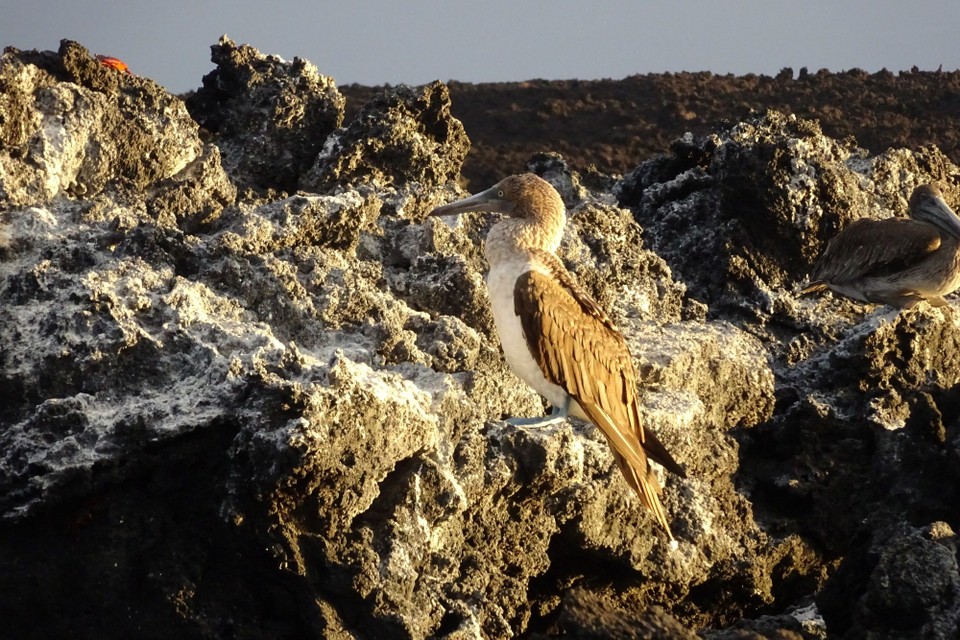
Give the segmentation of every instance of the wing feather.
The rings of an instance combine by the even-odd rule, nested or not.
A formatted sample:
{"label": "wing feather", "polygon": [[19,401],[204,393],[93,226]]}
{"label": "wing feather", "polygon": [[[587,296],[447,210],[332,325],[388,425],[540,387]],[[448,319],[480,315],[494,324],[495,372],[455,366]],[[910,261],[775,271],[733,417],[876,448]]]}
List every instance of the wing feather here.
{"label": "wing feather", "polygon": [[[628,463],[624,457],[614,453],[615,459],[627,482],[640,498],[645,507],[654,513],[658,521],[662,523],[666,522],[666,515],[660,500],[661,490],[651,469],[648,470],[647,477],[642,481],[635,468]],[[672,539],[669,527],[666,528]]]}
{"label": "wing feather", "polygon": [[514,292],[515,308],[531,353],[547,379],[563,387],[604,434],[613,450],[619,466],[628,483],[669,533],[664,511],[658,497],[661,490],[648,461],[645,441],[653,444],[650,456],[674,472],[684,476],[683,471],[657,439],[645,431],[640,420],[636,372],[626,342],[602,308],[578,285],[552,254],[541,252],[536,257],[549,273],[531,270],[519,278]]}
{"label": "wing feather", "polygon": [[827,248],[813,268],[809,289],[820,283],[844,284],[866,277],[884,276],[904,269],[920,261],[939,248],[941,239],[937,228],[926,223],[904,218],[890,218],[882,220],[860,219],[850,224],[828,243]]}

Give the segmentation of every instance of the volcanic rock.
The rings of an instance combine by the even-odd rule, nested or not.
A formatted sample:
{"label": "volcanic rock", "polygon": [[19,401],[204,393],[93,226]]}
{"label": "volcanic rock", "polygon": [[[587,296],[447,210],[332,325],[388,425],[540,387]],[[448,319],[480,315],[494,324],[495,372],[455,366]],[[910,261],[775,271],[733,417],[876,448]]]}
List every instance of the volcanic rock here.
{"label": "volcanic rock", "polygon": [[[742,121],[752,114],[772,110],[804,120],[817,120],[826,136],[840,142],[852,138],[873,155],[900,148],[915,151],[934,144],[955,164],[960,163],[960,70],[921,70],[915,67],[895,74],[885,69],[871,74],[856,68],[838,72],[784,69],[775,76],[749,73],[741,76],[703,72],[652,73],[617,79],[478,83],[449,82],[454,114],[470,133],[472,148],[463,168],[463,177],[473,191],[499,180],[504,174],[520,171],[531,156],[547,149],[561,153],[579,173],[627,174],[648,157],[670,152],[673,142],[688,132],[699,138]],[[342,84],[348,113],[353,112],[383,88]]]}
{"label": "volcanic rock", "polygon": [[343,123],[345,101],[332,78],[322,75],[312,63],[298,57],[289,63],[276,56],[264,55],[249,45],[238,45],[224,35],[217,44],[211,47],[213,61],[218,67],[203,78],[203,86],[188,98],[187,105],[196,121],[209,132],[222,153],[226,170],[238,185],[293,192],[301,176],[313,163],[330,133]]}
{"label": "volcanic rock", "polygon": [[332,134],[310,170],[301,180],[300,187],[306,190],[323,192],[338,186],[362,184],[372,180],[385,186],[416,182],[426,186],[440,186],[456,178],[469,148],[469,141],[461,123],[450,115],[450,100],[448,88],[438,81],[418,89],[401,86],[373,98],[360,111],[349,125]]}
{"label": "volcanic rock", "polygon": [[[222,39],[215,50],[219,67],[189,105],[212,139],[205,145],[180,101],[149,82],[104,68],[78,46],[66,42],[59,53],[7,51],[0,62],[4,242],[0,243],[0,585],[4,631],[15,637],[331,637],[692,637],[852,637],[915,632],[946,638],[957,633],[955,530],[960,476],[958,316],[953,306],[897,312],[825,296],[796,297],[810,262],[835,230],[852,218],[901,212],[913,185],[935,180],[956,205],[960,171],[936,149],[868,154],[824,135],[815,123],[771,112],[678,143],[622,178],[576,171],[556,154],[537,154],[528,166],[559,188],[570,220],[558,255],[624,331],[640,372],[644,420],[688,471],[686,480],[664,475],[664,503],[678,541],[673,546],[623,482],[601,433],[574,420],[538,430],[509,426],[503,417],[541,414],[544,401],[509,372],[496,342],[483,283],[482,240],[493,220],[478,213],[447,221],[425,216],[434,205],[465,195],[456,181],[468,143],[443,85],[391,89],[339,129],[336,89],[305,61],[286,63]],[[136,129],[92,162],[76,152],[102,135],[94,121]],[[264,108],[267,95],[307,101],[315,120]],[[58,135],[70,145],[45,144],[54,123],[74,120]],[[157,153],[151,162],[116,154],[142,154],[145,139]],[[74,96],[78,110],[36,97]],[[260,154],[289,144],[292,157]],[[125,99],[143,98],[134,115]]]}
{"label": "volcanic rock", "polygon": [[108,189],[142,194],[147,187],[180,174],[201,156],[203,148],[196,125],[182,102],[151,80],[128,75],[102,65],[77,43],[63,40],[58,54],[5,50],[0,65],[0,178],[0,205],[6,210],[16,207],[44,205],[61,196],[89,202]]}

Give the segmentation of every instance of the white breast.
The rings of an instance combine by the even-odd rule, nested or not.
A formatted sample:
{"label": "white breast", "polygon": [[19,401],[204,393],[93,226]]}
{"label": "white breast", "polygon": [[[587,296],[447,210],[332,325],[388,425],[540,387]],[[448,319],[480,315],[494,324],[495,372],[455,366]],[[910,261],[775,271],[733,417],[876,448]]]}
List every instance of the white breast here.
{"label": "white breast", "polygon": [[530,352],[523,334],[521,322],[515,311],[514,294],[515,284],[519,276],[531,269],[530,263],[510,260],[502,262],[491,269],[487,277],[487,282],[493,314],[505,358],[515,374],[548,400],[554,406],[562,406],[567,397],[566,391],[559,386],[548,381]]}

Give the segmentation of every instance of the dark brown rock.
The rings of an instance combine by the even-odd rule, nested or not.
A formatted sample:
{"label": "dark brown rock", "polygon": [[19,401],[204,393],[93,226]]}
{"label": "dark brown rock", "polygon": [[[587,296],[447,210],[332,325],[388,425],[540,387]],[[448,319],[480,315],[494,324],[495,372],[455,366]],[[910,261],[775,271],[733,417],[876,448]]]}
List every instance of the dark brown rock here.
{"label": "dark brown rock", "polygon": [[923,530],[901,525],[875,531],[868,542],[843,562],[818,599],[826,620],[837,637],[851,638],[860,637],[888,638],[919,637],[947,638],[956,635],[960,604],[957,597],[960,578],[957,567],[955,534],[941,521]]}
{"label": "dark brown rock", "polygon": [[288,63],[276,56],[264,55],[249,45],[238,45],[224,36],[211,49],[211,59],[218,67],[203,78],[203,86],[186,100],[192,116],[208,131],[221,151],[225,168],[235,183],[242,186],[291,192],[295,191],[302,174],[312,165],[330,133],[340,126],[343,120],[344,100],[332,78],[321,75],[313,64],[299,57]]}
{"label": "dark brown rock", "polygon": [[761,309],[771,304],[768,290],[788,287],[802,279],[831,236],[847,221],[866,209],[867,196],[860,191],[860,178],[846,164],[855,160],[857,152],[825,138],[815,123],[770,113],[741,123],[724,135],[678,141],[673,156],[651,159],[626,176],[618,186],[621,205],[635,207],[638,221],[650,232],[655,249],[689,286],[691,295],[712,305],[741,306],[746,299]]}
{"label": "dark brown rock", "polygon": [[680,640],[695,640],[698,636],[660,608],[655,606],[641,611],[631,611],[618,608],[615,604],[583,589],[571,589],[563,596],[556,621],[548,632],[531,634],[531,640],[540,640],[557,637],[585,640],[657,640],[665,638]]}
{"label": "dark brown rock", "polygon": [[[934,144],[956,164],[960,164],[960,70],[905,71],[895,74],[885,71],[869,74],[858,68],[836,73],[807,73],[804,67],[792,79],[782,72],[775,77],[753,74],[738,76],[705,72],[688,72],[635,75],[618,80],[575,80],[469,84],[450,81],[454,115],[464,123],[473,144],[462,173],[473,191],[522,169],[533,154],[549,149],[563,155],[581,174],[593,167],[606,174],[626,174],[648,158],[670,151],[674,141],[689,132],[698,138],[749,117],[751,112],[776,111],[819,122],[825,134],[836,141],[851,138],[875,155],[895,147],[915,151]],[[352,113],[382,88],[348,85],[341,87]]]}
{"label": "dark brown rock", "polygon": [[372,181],[385,186],[416,182],[429,187],[442,185],[456,178],[469,148],[469,141],[461,123],[451,116],[449,90],[442,83],[436,82],[419,88],[401,86],[385,91],[368,102],[347,126],[332,134],[311,170],[301,179],[300,188],[310,191],[324,192],[342,185],[353,185]]}

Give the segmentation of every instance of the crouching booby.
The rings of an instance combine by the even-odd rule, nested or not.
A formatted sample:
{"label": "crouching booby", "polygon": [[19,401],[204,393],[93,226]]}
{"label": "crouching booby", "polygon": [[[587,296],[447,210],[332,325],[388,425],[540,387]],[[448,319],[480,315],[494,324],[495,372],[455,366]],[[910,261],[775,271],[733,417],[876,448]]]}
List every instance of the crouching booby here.
{"label": "crouching booby", "polygon": [[594,423],[605,436],[626,481],[673,539],[660,497],[662,490],[647,458],[651,458],[682,478],[686,474],[652,433],[645,431],[640,419],[636,371],[626,342],[605,312],[576,282],[555,254],[562,238],[565,222],[565,208],[559,195],[549,183],[533,174],[511,175],[484,192],[434,209],[430,215],[439,216],[475,211],[504,213],[510,216],[491,227],[483,247],[489,266],[487,282],[495,323],[506,360],[515,373],[552,404],[551,414],[539,418],[507,420],[513,425],[540,426],[565,420],[568,415]]}
{"label": "crouching booby", "polygon": [[917,187],[911,195],[908,212],[912,219],[892,218],[881,220],[860,219],[850,224],[829,242],[825,251],[814,266],[810,284],[802,290],[801,294],[830,289],[845,296],[861,301],[910,308],[925,299],[935,307],[948,304],[943,297],[960,287],[960,218],[947,204],[936,186],[926,184]]}

